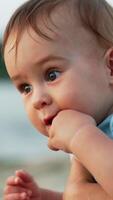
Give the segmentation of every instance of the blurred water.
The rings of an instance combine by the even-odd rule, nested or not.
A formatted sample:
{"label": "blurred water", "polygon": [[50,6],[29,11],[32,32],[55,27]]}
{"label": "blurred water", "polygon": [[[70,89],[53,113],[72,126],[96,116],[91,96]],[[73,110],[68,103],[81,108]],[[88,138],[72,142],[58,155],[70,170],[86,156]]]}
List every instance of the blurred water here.
{"label": "blurred water", "polygon": [[64,158],[64,153],[58,152],[53,152],[49,150],[48,151],[47,144],[47,138],[46,138],[40,134],[33,128],[28,119],[24,110],[24,108],[20,95],[16,90],[12,84],[8,82],[2,82],[1,80],[0,85],[0,160],[7,160],[11,161],[18,160],[31,160],[35,162],[40,161],[38,160],[42,161],[49,158],[51,159],[56,157],[63,156]]}

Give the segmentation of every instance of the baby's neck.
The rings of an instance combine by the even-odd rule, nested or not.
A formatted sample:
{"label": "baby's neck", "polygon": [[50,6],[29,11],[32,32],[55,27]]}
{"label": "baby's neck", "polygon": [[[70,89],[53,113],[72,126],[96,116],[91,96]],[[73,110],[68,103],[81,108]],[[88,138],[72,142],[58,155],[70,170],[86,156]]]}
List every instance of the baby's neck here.
{"label": "baby's neck", "polygon": [[112,114],[113,114],[113,106],[112,106],[109,111],[108,114],[108,116]]}

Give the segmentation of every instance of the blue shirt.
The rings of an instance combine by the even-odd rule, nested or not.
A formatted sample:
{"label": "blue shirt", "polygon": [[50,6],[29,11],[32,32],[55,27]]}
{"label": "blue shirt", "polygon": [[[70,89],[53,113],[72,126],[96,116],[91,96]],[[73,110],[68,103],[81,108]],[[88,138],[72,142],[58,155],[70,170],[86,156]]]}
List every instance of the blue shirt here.
{"label": "blue shirt", "polygon": [[104,121],[99,124],[98,128],[102,130],[107,136],[108,134],[108,138],[109,136],[112,140],[113,138],[113,114],[109,116],[104,120]]}

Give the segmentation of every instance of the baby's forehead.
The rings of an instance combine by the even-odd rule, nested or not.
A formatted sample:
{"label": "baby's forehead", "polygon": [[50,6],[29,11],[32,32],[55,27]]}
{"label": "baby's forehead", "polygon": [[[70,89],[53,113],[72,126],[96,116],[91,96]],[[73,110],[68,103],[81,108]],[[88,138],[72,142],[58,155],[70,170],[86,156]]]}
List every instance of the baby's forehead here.
{"label": "baby's forehead", "polygon": [[[19,32],[19,26],[16,27],[11,33],[8,40],[8,44],[10,49],[15,45],[18,47],[19,42],[22,41],[24,44],[25,36],[24,38],[21,36],[25,35],[25,33],[31,37],[34,41],[39,42],[45,40],[50,41],[48,42],[56,41],[60,42],[60,41],[65,45],[66,42],[68,44],[66,45],[74,46],[75,42],[76,44],[76,46],[81,44],[82,42],[86,40],[89,42],[91,39],[92,41],[92,33],[87,30],[86,30],[81,21],[78,10],[76,8],[76,11],[70,7],[64,4],[61,4],[61,5],[57,7],[54,10],[49,16],[45,13],[42,15],[37,16],[36,23],[36,27],[32,26],[33,25],[26,24],[21,31],[20,35]],[[39,38],[39,41],[36,39]]]}
{"label": "baby's forehead", "polygon": [[68,28],[66,24],[63,25],[66,26],[65,29],[60,29],[60,25],[58,28],[56,28],[54,32],[47,28],[48,27],[43,27],[43,31],[48,37],[52,38],[52,40],[48,40],[42,37],[38,34],[31,28],[28,29],[30,30],[24,30],[18,43],[16,47],[16,37],[17,37],[16,33],[12,32],[10,35],[5,49],[9,55],[16,55],[16,51],[17,49],[17,54],[21,52],[26,49],[22,47],[26,46],[26,48],[31,50],[34,52],[36,46],[38,45],[40,52],[37,53],[39,53],[49,51],[56,51],[56,49],[66,48],[68,50],[75,51],[81,51],[80,49],[85,47],[87,49],[91,48],[95,46],[95,41],[93,40],[93,36],[82,26],[78,26],[74,31],[74,32],[70,29]]}
{"label": "baby's forehead", "polygon": [[81,22],[80,17],[78,13],[78,11],[72,11],[75,10],[71,8],[71,4],[67,5],[67,3],[65,4],[59,4],[59,6],[57,6],[48,14],[46,10],[42,14],[37,12],[37,16],[36,13],[34,18],[33,16],[33,19],[31,15],[31,22],[30,23],[26,23],[26,20],[23,19],[23,21],[21,25],[18,25],[18,20],[13,27],[10,34],[15,32],[16,37],[21,38],[23,31],[26,31],[27,29],[28,33],[30,29],[32,29],[38,34],[46,39],[55,39],[60,36],[64,35],[63,37],[66,35],[72,37],[72,33],[76,30],[77,31],[79,26],[81,26]]}
{"label": "baby's forehead", "polygon": [[81,19],[77,8],[76,11],[71,7],[73,5],[69,4],[70,5],[65,4],[61,4],[52,11],[50,15],[46,15],[46,14],[38,18],[37,19],[37,25],[41,31],[46,33],[44,34],[55,34],[52,36],[62,36],[62,33],[64,38],[67,35],[72,37],[72,33],[78,30],[79,27],[83,26],[82,22],[81,24]]}

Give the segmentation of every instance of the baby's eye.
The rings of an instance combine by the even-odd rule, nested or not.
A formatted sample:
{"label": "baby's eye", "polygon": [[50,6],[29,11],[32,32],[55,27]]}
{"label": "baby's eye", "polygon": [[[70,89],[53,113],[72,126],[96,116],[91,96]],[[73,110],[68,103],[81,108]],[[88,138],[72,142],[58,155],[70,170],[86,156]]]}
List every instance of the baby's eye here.
{"label": "baby's eye", "polygon": [[50,70],[47,72],[45,77],[46,81],[51,82],[58,78],[60,76],[61,72],[57,70],[53,69],[51,70]]}
{"label": "baby's eye", "polygon": [[31,92],[32,90],[32,86],[28,84],[24,83],[26,84],[22,84],[18,87],[20,92],[23,94],[25,94],[25,95]]}

